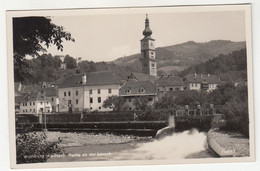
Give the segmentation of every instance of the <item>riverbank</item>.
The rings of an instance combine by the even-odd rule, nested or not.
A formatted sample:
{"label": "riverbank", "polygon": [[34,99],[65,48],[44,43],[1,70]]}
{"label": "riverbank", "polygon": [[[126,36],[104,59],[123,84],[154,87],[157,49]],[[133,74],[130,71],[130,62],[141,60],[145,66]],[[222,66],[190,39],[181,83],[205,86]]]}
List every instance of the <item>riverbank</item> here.
{"label": "riverbank", "polygon": [[117,135],[106,133],[92,134],[94,133],[88,133],[80,132],[82,133],[76,132],[54,132],[48,131],[47,133],[46,131],[47,141],[53,142],[51,141],[56,141],[61,140],[60,147],[76,147],[90,145],[95,145],[114,144],[118,144],[127,143],[135,141],[146,141],[152,139],[152,137],[142,137],[130,135]]}
{"label": "riverbank", "polygon": [[218,129],[212,129],[208,132],[207,139],[209,147],[221,157],[247,157],[250,155],[249,140],[249,139],[238,133],[222,131]]}

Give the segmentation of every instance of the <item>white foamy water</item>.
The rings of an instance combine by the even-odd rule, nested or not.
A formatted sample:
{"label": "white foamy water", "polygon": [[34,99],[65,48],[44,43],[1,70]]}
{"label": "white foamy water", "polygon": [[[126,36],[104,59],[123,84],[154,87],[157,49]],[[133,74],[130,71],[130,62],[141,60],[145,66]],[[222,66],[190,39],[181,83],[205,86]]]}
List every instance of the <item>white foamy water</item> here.
{"label": "white foamy water", "polygon": [[193,130],[181,132],[182,133],[175,133],[160,140],[155,140],[151,142],[143,143],[139,144],[137,148],[130,150],[122,152],[115,158],[120,159],[121,159],[125,158],[134,160],[139,159],[147,160],[154,159],[183,159],[192,154],[202,152],[206,150],[207,149],[206,144],[206,134],[202,132],[198,132],[195,128]]}

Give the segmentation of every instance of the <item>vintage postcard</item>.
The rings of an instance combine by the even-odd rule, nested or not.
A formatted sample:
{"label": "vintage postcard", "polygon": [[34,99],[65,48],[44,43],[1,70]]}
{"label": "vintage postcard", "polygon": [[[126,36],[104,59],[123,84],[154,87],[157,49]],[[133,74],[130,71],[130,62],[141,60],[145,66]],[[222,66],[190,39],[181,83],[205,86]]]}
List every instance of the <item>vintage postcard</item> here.
{"label": "vintage postcard", "polygon": [[251,4],[239,4],[237,5],[144,7],[134,8],[109,8],[87,9],[7,11],[7,28],[9,95],[9,104],[11,168],[20,168],[114,166],[200,163],[251,162],[255,160],[253,95],[251,16]]}

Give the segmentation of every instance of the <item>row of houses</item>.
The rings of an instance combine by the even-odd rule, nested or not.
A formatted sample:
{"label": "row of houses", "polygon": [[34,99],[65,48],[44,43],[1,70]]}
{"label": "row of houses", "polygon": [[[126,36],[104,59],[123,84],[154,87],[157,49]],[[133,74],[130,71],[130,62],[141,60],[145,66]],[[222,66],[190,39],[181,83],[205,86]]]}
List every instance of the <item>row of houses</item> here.
{"label": "row of houses", "polygon": [[[155,39],[151,38],[152,30],[150,29],[148,15],[146,15],[145,24],[145,28],[143,32],[144,37],[141,40],[141,51],[142,73],[131,73],[123,83],[117,77],[113,72],[95,72],[83,74],[75,74],[58,80],[50,84],[44,83],[40,86],[28,85],[24,86],[19,83],[15,83],[15,92],[16,96],[15,100],[17,113],[36,113],[69,112],[96,111],[107,111],[112,110],[113,106],[106,108],[103,107],[103,102],[110,96],[121,96],[124,100],[124,107],[128,110],[139,110],[134,103],[134,98],[144,96],[148,97],[149,104],[152,105],[166,93],[171,91],[196,90],[212,91],[216,89],[221,82],[217,75],[189,74],[182,78],[175,76],[157,76],[157,62],[155,44]],[[61,68],[65,69],[65,68],[62,63]]]}
{"label": "row of houses", "polygon": [[206,91],[211,91],[217,88],[217,86],[221,83],[218,77],[214,75],[190,74],[183,79],[176,76],[156,76],[139,73],[132,73],[129,75],[127,80],[122,83],[114,73],[110,72],[91,72],[93,73],[71,75],[48,84],[44,82],[41,86],[29,85],[23,85],[20,83],[15,83],[15,91],[16,113],[30,113],[34,114],[45,113],[70,112],[93,111],[108,111],[112,110],[112,107],[108,108],[103,108],[103,102],[110,96],[122,96],[124,99],[126,110],[138,110],[134,104],[134,98],[144,96],[148,97],[149,103],[151,105],[165,94],[170,91],[195,90],[202,90],[204,86]]}

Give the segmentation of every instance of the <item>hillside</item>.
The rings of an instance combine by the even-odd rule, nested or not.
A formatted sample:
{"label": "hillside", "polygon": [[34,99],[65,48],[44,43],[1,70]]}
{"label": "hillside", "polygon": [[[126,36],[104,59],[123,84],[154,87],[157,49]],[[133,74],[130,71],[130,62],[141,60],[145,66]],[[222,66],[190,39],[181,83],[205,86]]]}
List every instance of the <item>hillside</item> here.
{"label": "hillside", "polygon": [[221,80],[230,81],[234,81],[238,79],[238,78],[245,79],[247,78],[247,62],[246,49],[240,49],[242,50],[233,51],[233,52],[226,55],[220,54],[219,56],[202,63],[195,65],[192,66],[178,73],[178,76],[183,77],[188,74],[195,73],[210,74],[219,75],[221,79]]}
{"label": "hillside", "polygon": [[[75,58],[66,55],[64,60],[67,65],[67,70],[60,70],[61,60],[59,56],[53,56],[50,54],[44,54],[30,60],[25,60],[26,65],[21,68],[15,68],[15,82],[19,81],[26,84],[36,84],[44,81],[51,82],[63,77],[70,75],[76,72],[87,73],[85,72],[104,71],[111,71],[116,73],[120,80],[125,80],[131,72],[141,72],[141,67],[140,54],[136,54],[118,59],[111,62],[102,62],[84,61],[77,67]],[[202,43],[198,43],[190,41],[185,43],[166,47],[157,48],[156,50],[158,62],[158,75],[165,74],[177,74],[181,76],[199,69],[193,67],[199,64],[211,60],[215,57],[221,55],[219,54],[225,55],[234,51],[245,48],[245,42],[236,42],[219,40]],[[224,73],[223,68],[217,69],[220,73]],[[228,74],[225,78],[231,76]],[[208,72],[212,74],[212,71]],[[229,70],[224,71],[228,72]]]}
{"label": "hillside", "polygon": [[[191,41],[184,43],[171,46],[156,48],[156,56],[158,60],[158,69],[161,72],[165,72],[168,74],[175,74],[180,71],[184,70],[192,65],[195,65],[213,58],[222,54],[227,54],[233,51],[242,49],[246,47],[245,42],[234,42],[226,40],[213,40],[213,41],[202,43],[198,43]],[[114,61],[116,65],[133,67],[136,72],[141,71],[141,64],[139,59],[141,55],[140,53],[125,57],[119,58]]]}

